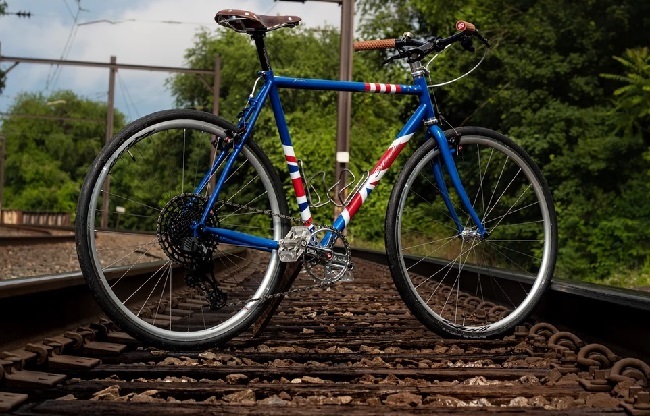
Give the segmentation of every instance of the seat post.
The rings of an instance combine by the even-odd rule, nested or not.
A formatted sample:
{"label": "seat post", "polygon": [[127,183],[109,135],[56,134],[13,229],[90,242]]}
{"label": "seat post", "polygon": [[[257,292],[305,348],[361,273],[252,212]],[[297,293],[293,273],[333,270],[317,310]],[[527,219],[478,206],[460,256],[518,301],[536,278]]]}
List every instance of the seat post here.
{"label": "seat post", "polygon": [[254,32],[251,36],[255,42],[255,44],[257,51],[259,60],[263,71],[269,71],[271,68],[270,63],[267,52],[264,39],[265,37],[265,32]]}

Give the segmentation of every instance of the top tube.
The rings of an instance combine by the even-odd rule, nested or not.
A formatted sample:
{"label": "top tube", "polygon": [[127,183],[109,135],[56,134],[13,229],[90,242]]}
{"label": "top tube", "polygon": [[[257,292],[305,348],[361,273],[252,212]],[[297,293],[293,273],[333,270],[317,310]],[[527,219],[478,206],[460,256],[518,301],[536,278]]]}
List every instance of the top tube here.
{"label": "top tube", "polygon": [[321,79],[312,79],[298,78],[279,76],[273,76],[273,82],[279,88],[299,89],[310,90],[326,90],[356,92],[365,92],[404,95],[421,95],[423,91],[422,87],[418,85],[390,84],[386,83],[372,83],[353,81],[325,80]]}

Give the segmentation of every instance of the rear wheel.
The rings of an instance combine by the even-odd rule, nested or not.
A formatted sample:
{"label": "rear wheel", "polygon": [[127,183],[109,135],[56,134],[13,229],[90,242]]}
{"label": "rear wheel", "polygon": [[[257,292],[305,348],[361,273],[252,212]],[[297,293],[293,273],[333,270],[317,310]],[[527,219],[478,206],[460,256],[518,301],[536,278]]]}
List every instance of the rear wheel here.
{"label": "rear wheel", "polygon": [[[456,129],[461,135],[458,153],[454,158],[460,177],[474,209],[489,233],[487,238],[480,238],[473,231],[475,226],[452,188],[448,193],[466,231],[461,236],[446,207],[433,175],[433,163],[439,163],[439,152],[434,140],[429,140],[408,160],[393,189],[386,217],[386,245],[392,276],[401,295],[413,314],[430,329],[450,335],[474,338],[497,335],[511,328],[525,318],[539,301],[552,276],[556,259],[557,237],[556,219],[551,193],[539,169],[528,155],[511,140],[500,134],[487,129],[468,127]],[[451,182],[443,166],[447,185]]]}
{"label": "rear wheel", "polygon": [[[89,170],[81,191],[76,219],[78,256],[83,273],[98,302],[109,317],[134,337],[164,348],[201,349],[226,341],[249,327],[263,310],[265,296],[274,293],[284,268],[275,251],[267,253],[222,244],[210,237],[193,238],[192,223],[201,219],[209,194],[209,185],[202,189],[195,189],[211,165],[212,138],[233,126],[211,114],[189,110],[171,110],[152,114],[130,124],[106,145]],[[279,178],[268,159],[252,139],[243,147],[205,224],[278,240],[289,231],[288,221],[279,216],[289,214]],[[219,178],[223,165],[213,177]]]}

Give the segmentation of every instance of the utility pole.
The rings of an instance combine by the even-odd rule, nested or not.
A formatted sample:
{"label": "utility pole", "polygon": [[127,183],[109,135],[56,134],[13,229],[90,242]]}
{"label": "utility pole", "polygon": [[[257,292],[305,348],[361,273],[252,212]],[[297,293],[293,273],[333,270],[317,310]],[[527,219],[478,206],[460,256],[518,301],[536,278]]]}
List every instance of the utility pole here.
{"label": "utility pole", "polygon": [[[335,179],[338,184],[335,190],[337,197],[347,184],[348,177],[350,138],[351,114],[351,106],[352,92],[339,92],[337,130],[336,154]],[[354,12],[354,0],[342,0],[340,52],[340,80],[349,81],[352,79],[353,56],[353,34]],[[340,214],[341,209],[335,205],[334,212],[335,219]],[[343,200],[347,199],[347,189],[342,194]]]}
{"label": "utility pole", "polygon": [[[349,160],[351,113],[351,92],[339,92],[337,125],[336,146],[335,179],[337,182],[334,199],[339,197],[338,196],[347,183]],[[353,57],[353,48],[355,0],[312,0],[321,2],[338,3],[341,7],[340,70],[339,79],[345,81],[349,81],[352,79]],[[334,219],[340,214],[341,208],[335,205],[334,208]],[[296,1],[304,3],[309,0],[278,0],[281,1]],[[344,201],[347,197],[347,190],[342,196]]]}
{"label": "utility pole", "polygon": [[[109,68],[109,86],[108,90],[106,128],[105,144],[109,142],[113,136],[114,124],[114,104],[115,80],[117,71],[116,60],[116,56],[111,56],[110,59],[111,66]],[[108,197],[110,194],[110,178],[107,176],[103,186],[102,195],[102,204],[101,227],[105,229],[108,227],[109,201]]]}
{"label": "utility pole", "polygon": [[0,224],[4,224],[2,212],[3,208],[2,202],[3,202],[4,178],[5,168],[6,161],[5,163],[5,155],[6,151],[5,148],[6,144],[6,140],[5,136],[0,134]]}
{"label": "utility pole", "polygon": [[[50,59],[22,57],[4,56],[0,55],[0,62],[5,61],[14,62],[13,68],[20,63],[75,66],[101,68],[105,68],[109,69],[109,87],[107,103],[107,114],[106,143],[113,137],[114,111],[114,100],[115,78],[118,69],[141,70],[176,73],[201,74],[213,74],[215,82],[213,96],[215,100],[213,106],[213,113],[218,114],[218,106],[220,79],[220,61],[218,57],[215,58],[215,69],[197,69],[178,67],[156,66],[132,64],[125,64],[117,63],[116,56],[111,56],[110,62],[80,61],[72,60]],[[108,228],[108,189],[110,185],[106,182],[103,194],[101,228]]]}

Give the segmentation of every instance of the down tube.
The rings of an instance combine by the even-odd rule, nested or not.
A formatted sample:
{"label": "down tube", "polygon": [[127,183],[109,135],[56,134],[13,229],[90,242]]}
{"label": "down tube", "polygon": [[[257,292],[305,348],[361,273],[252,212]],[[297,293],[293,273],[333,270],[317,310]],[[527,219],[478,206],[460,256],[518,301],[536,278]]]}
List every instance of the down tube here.
{"label": "down tube", "polygon": [[368,179],[333,223],[333,227],[340,232],[346,227],[389,168],[416,131],[422,124],[427,107],[422,103],[416,110],[396,138],[382,156],[370,173]]}

